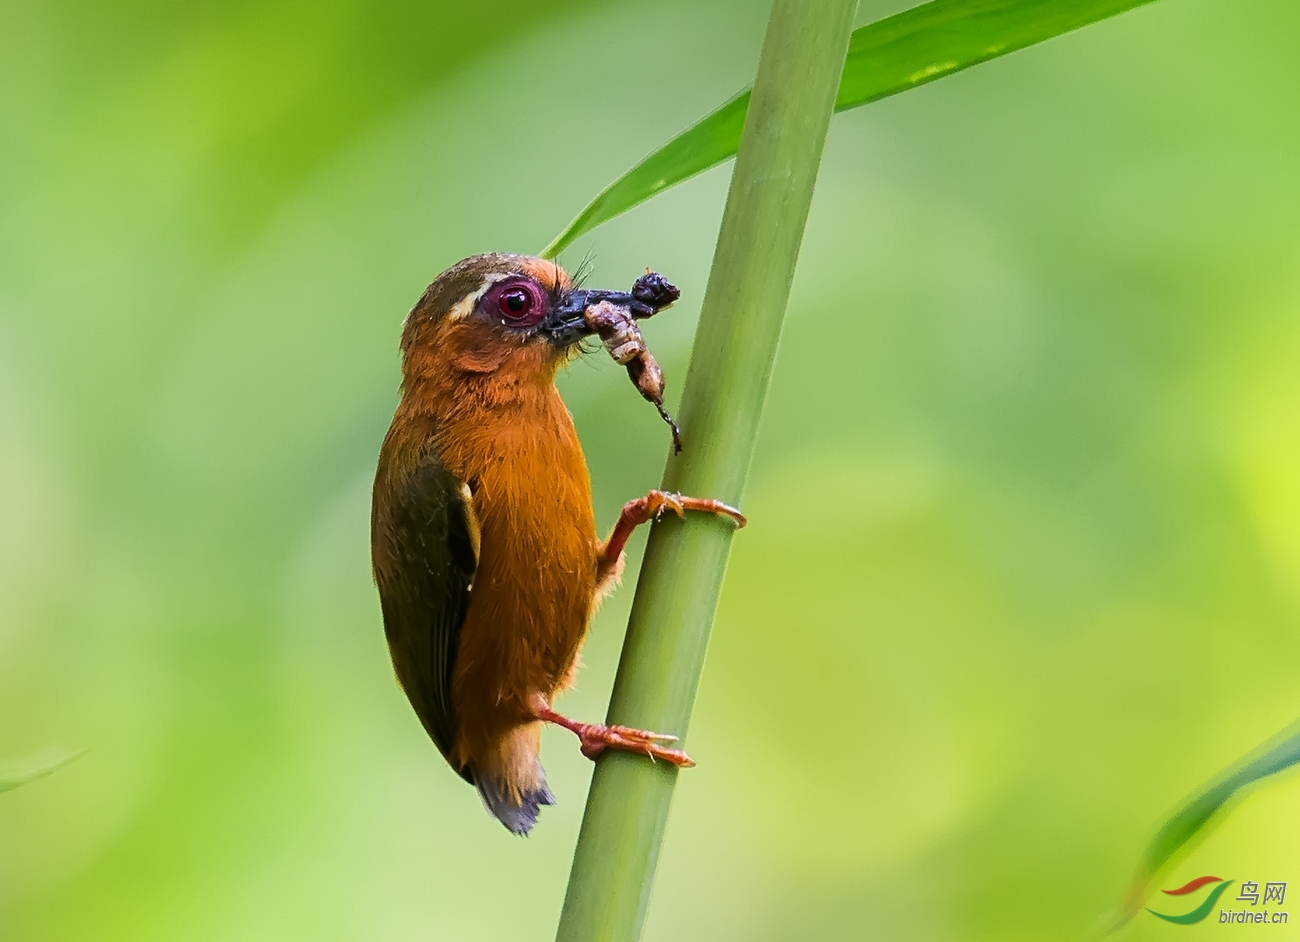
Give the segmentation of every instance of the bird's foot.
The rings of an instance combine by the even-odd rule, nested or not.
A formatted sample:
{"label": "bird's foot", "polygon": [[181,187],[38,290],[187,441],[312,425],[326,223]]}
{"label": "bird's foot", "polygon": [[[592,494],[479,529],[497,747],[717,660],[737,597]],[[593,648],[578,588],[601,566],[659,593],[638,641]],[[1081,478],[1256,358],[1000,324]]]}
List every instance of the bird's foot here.
{"label": "bird's foot", "polygon": [[599,547],[598,582],[603,582],[607,574],[618,571],[620,557],[629,538],[637,526],[660,518],[668,510],[682,517],[689,511],[708,513],[729,518],[741,529],[746,525],[747,519],[739,510],[715,499],[693,497],[659,490],[652,490],[643,497],[627,502],[609,538]]}
{"label": "bird's foot", "polygon": [[639,753],[653,759],[661,759],[682,768],[690,768],[697,764],[682,750],[665,747],[659,742],[674,742],[678,737],[616,725],[610,726],[599,724],[577,724],[582,728],[576,731],[581,739],[581,750],[584,755],[593,760],[608,748]]}
{"label": "bird's foot", "polygon": [[637,753],[655,760],[663,760],[681,768],[693,767],[696,763],[684,751],[667,747],[659,743],[676,741],[677,737],[618,725],[593,724],[577,722],[546,707],[534,710],[538,719],[558,725],[576,734],[579,738],[583,755],[594,760],[607,749],[612,749]]}
{"label": "bird's foot", "polygon": [[684,517],[686,511],[694,511],[729,517],[735,522],[738,528],[743,528],[747,523],[747,519],[739,510],[716,499],[692,497],[676,493],[652,490],[643,498],[631,502],[624,510],[624,514],[634,518],[641,517],[641,522],[651,519],[659,519],[666,510],[671,510],[680,517]]}

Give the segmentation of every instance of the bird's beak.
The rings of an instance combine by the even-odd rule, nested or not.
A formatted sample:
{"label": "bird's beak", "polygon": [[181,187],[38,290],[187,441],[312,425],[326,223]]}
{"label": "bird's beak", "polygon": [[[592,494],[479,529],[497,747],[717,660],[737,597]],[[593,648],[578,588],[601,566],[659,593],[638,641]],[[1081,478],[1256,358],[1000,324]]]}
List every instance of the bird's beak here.
{"label": "bird's beak", "polygon": [[[590,297],[592,292],[581,290],[566,292],[561,301],[552,310],[541,325],[542,332],[552,344],[558,347],[567,347],[592,334],[593,330],[587,323],[585,313],[588,307],[597,302]],[[618,292],[607,292],[612,295]]]}
{"label": "bird's beak", "polygon": [[625,309],[636,319],[648,318],[669,306],[680,297],[680,291],[659,274],[649,271],[635,282],[631,292],[598,289],[588,290],[574,290],[567,292],[542,323],[542,331],[554,345],[562,347],[569,346],[594,333],[595,329],[588,323],[587,314],[588,309],[602,302],[609,302]]}

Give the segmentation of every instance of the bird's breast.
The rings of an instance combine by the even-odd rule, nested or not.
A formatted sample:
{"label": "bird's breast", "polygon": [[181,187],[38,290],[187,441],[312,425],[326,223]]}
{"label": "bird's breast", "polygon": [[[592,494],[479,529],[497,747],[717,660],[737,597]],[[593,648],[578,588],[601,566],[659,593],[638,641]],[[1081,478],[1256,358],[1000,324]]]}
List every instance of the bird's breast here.
{"label": "bird's breast", "polygon": [[476,690],[494,701],[525,704],[532,691],[554,692],[567,672],[584,637],[595,593],[597,543],[587,467],[569,414],[552,385],[548,395],[519,409],[493,410],[439,436],[444,465],[469,486],[480,529],[480,555],[457,659],[458,689],[471,698]]}

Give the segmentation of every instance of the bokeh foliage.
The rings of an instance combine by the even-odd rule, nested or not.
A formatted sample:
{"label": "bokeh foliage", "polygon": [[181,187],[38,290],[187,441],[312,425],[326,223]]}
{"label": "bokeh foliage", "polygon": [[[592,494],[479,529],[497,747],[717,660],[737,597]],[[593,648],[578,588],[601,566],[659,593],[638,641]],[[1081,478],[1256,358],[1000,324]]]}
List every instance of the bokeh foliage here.
{"label": "bokeh foliage", "polygon": [[[1083,938],[1120,895],[1147,837],[1191,788],[1299,715],[1293,668],[1300,650],[1300,306],[1295,49],[1300,13],[1283,0],[1169,0],[846,116],[833,125],[745,509],[754,523],[736,543],[690,743],[702,765],[680,782],[648,938]],[[180,7],[113,1],[0,9],[0,757],[27,756],[52,743],[94,749],[81,761],[0,801],[0,936],[9,940],[548,938],[554,930],[589,768],[563,734],[547,735],[547,765],[560,800],[527,843],[508,839],[427,744],[391,680],[366,564],[367,478],[394,399],[399,318],[433,274],[464,254],[540,246],[598,187],[751,79],[766,5],[734,2],[418,5],[283,2]],[[682,284],[687,300],[647,330],[672,383],[683,371],[726,181],[714,170],[593,234],[597,282],[623,286],[650,263]],[[601,520],[658,479],[666,444],[660,423],[611,364],[592,359],[562,381],[589,452]],[[1242,807],[1169,877],[1289,879],[1300,789],[1287,777]],[[571,713],[602,715],[628,599],[625,591],[599,617]],[[900,6],[863,2],[863,22]],[[1136,920],[1135,938],[1169,929]]]}
{"label": "bokeh foliage", "polygon": [[1194,797],[1163,823],[1147,845],[1121,908],[1121,919],[1128,920],[1137,915],[1147,900],[1154,895],[1154,885],[1158,878],[1225,820],[1229,812],[1245,797],[1272,783],[1276,776],[1300,763],[1300,723],[1296,723],[1201,787]]}

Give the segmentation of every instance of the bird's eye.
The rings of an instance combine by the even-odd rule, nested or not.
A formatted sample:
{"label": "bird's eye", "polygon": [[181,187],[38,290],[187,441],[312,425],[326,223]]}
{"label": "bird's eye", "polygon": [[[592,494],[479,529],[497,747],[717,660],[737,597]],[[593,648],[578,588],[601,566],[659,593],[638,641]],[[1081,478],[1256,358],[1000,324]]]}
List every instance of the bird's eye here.
{"label": "bird's eye", "polygon": [[524,329],[534,327],[541,320],[545,313],[545,298],[540,288],[528,281],[512,281],[495,287],[489,294],[486,307],[488,311],[497,314],[504,325],[515,328]]}
{"label": "bird's eye", "polygon": [[502,313],[514,317],[521,317],[527,314],[532,303],[528,292],[520,288],[515,288],[503,293],[499,303]]}

